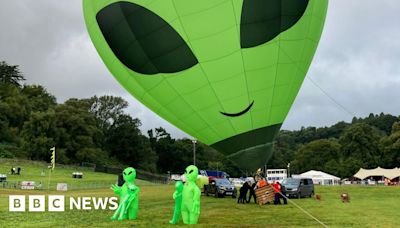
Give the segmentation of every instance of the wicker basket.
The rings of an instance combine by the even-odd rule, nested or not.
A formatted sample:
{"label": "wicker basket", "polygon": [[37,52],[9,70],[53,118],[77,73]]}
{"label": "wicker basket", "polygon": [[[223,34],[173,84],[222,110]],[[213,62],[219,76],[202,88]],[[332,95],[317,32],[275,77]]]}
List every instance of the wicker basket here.
{"label": "wicker basket", "polygon": [[272,186],[270,185],[266,185],[265,187],[259,188],[255,190],[256,198],[258,204],[261,205],[267,204],[269,202],[273,202],[274,200],[274,190]]}

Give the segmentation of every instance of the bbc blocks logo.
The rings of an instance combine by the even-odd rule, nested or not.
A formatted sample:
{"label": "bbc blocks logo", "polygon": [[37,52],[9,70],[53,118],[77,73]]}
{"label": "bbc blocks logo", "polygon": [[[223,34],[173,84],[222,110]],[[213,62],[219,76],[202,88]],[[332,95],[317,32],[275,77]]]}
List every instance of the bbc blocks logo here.
{"label": "bbc blocks logo", "polygon": [[118,197],[103,197],[105,198],[97,197],[69,197],[69,206],[67,207],[66,203],[66,199],[64,195],[48,195],[47,197],[44,195],[9,195],[9,211],[12,212],[45,212],[47,207],[47,211],[52,212],[63,212],[67,209],[72,210],[116,210],[118,207]]}

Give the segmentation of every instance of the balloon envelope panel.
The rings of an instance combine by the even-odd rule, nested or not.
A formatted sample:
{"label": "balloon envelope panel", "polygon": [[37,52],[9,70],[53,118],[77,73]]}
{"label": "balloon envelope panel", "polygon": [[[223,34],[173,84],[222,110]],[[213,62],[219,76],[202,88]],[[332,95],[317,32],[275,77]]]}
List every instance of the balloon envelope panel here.
{"label": "balloon envelope panel", "polygon": [[104,62],[117,80],[137,99],[153,111],[182,130],[206,144],[211,145],[228,155],[243,168],[247,169],[262,166],[270,155],[272,142],[287,114],[299,90],[310,65],[322,32],[327,6],[327,0],[164,0],[129,0],[125,1],[109,0],[84,0],[83,4],[86,23],[91,39]]}

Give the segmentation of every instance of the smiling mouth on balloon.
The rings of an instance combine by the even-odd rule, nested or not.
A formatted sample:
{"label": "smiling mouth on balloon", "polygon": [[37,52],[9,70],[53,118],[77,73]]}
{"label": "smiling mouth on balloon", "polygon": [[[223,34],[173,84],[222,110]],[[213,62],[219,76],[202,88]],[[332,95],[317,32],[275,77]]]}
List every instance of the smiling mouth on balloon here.
{"label": "smiling mouth on balloon", "polygon": [[252,107],[254,103],[254,100],[247,108],[240,112],[236,113],[231,113],[219,112],[223,115],[230,117],[237,117],[242,115],[249,111]]}

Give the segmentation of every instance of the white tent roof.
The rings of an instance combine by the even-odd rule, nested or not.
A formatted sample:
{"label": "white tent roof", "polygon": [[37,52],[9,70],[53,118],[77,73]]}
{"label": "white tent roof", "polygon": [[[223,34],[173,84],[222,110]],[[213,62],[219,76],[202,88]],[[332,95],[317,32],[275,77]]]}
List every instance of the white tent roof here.
{"label": "white tent roof", "polygon": [[306,172],[305,172],[299,175],[299,176],[308,178],[317,179],[323,179],[336,180],[340,180],[340,178],[327,173],[321,171],[311,170]]}
{"label": "white tent roof", "polygon": [[360,168],[360,170],[353,176],[355,177],[362,180],[368,177],[373,176],[383,176],[387,178],[392,179],[396,178],[400,176],[400,168],[386,169],[379,167],[378,167],[374,169],[366,169]]}

